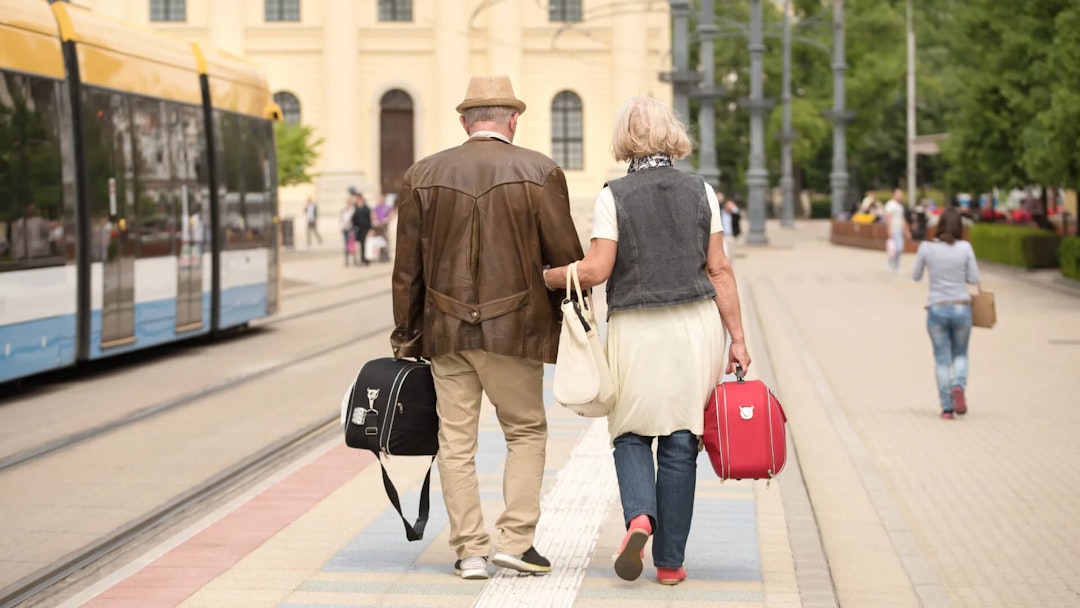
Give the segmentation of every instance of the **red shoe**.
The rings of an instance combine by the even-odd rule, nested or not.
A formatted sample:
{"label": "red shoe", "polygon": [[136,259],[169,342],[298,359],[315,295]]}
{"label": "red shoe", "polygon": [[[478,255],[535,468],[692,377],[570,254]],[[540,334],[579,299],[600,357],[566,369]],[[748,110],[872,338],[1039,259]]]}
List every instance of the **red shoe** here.
{"label": "red shoe", "polygon": [[660,584],[665,585],[676,585],[684,581],[687,576],[685,569],[681,567],[676,569],[661,568],[657,567],[657,579]]}
{"label": "red shoe", "polygon": [[631,520],[629,527],[616,555],[614,568],[620,578],[629,581],[637,580],[643,569],[644,546],[652,532],[651,524],[647,515],[639,515]]}
{"label": "red shoe", "polygon": [[941,418],[946,419],[953,419],[954,417],[953,411],[943,411],[941,414]]}
{"label": "red shoe", "polygon": [[963,387],[957,386],[952,388],[952,399],[955,413],[961,415],[965,414],[967,410],[965,394]]}

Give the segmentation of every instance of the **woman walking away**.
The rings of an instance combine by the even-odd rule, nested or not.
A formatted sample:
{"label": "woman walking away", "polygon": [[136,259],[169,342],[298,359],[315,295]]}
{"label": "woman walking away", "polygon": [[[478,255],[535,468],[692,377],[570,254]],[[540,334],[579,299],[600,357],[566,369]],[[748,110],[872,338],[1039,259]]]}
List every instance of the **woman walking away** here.
{"label": "woman walking away", "polygon": [[[673,168],[673,161],[691,153],[690,139],[670,108],[656,99],[635,96],[626,102],[616,122],[612,146],[616,160],[629,162],[628,175],[609,182],[598,196],[590,249],[577,268],[585,289],[607,281],[608,321],[607,354],[619,396],[608,422],[627,532],[614,562],[617,575],[626,580],[635,580],[643,570],[644,545],[653,536],[652,554],[658,582],[673,586],[686,578],[684,559],[694,505],[696,465],[706,403],[724,368],[725,327],[732,340],[726,371],[733,372],[737,364],[747,370],[751,361],[745,345],[735,278],[723,247],[720,207],[713,189],[700,177]],[[565,265],[544,272],[549,289],[566,287]],[[656,463],[651,449],[657,443]]]}
{"label": "woman walking away", "polygon": [[927,327],[933,347],[938,391],[942,410],[941,418],[952,419],[954,414],[964,414],[967,410],[965,391],[968,374],[968,344],[972,326],[971,297],[965,284],[978,284],[979,276],[976,261],[971,245],[962,239],[963,229],[962,217],[958,209],[950,206],[942,212],[936,231],[936,240],[922,242],[918,249],[913,274],[914,281],[921,280],[925,266],[929,274],[929,290],[927,310]]}

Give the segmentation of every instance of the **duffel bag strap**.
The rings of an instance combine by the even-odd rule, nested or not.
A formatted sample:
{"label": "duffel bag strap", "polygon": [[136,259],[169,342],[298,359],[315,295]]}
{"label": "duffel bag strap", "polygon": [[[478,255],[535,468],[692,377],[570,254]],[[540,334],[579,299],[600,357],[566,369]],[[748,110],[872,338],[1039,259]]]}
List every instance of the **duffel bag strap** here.
{"label": "duffel bag strap", "polygon": [[386,470],[381,458],[376,454],[380,464],[385,491],[389,499],[401,518],[405,528],[407,539],[411,541],[421,540],[429,517],[430,503],[430,480],[432,467],[435,460],[433,456],[421,489],[418,517],[414,524],[410,524],[403,514],[398,493]]}

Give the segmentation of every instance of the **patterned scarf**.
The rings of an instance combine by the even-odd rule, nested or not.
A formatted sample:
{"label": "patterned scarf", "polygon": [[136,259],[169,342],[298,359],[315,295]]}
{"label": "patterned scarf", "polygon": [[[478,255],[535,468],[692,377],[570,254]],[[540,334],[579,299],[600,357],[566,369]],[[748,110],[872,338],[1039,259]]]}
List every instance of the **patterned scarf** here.
{"label": "patterned scarf", "polygon": [[671,158],[668,154],[662,153],[656,153],[651,155],[632,159],[628,168],[628,174],[645,169],[660,167],[672,167],[673,163]]}

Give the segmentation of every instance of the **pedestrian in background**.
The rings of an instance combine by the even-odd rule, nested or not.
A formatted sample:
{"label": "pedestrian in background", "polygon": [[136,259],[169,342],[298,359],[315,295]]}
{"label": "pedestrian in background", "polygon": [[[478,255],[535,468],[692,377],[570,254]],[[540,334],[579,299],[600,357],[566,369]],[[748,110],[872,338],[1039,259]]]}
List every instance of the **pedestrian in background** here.
{"label": "pedestrian in background", "polygon": [[382,262],[388,262],[390,259],[389,255],[388,236],[388,229],[394,209],[388,198],[392,200],[393,197],[388,195],[382,195],[373,210],[373,217],[374,221],[372,229],[372,238],[379,241],[377,249],[378,251],[377,261]]}
{"label": "pedestrian in background", "polygon": [[897,188],[888,202],[884,205],[884,220],[886,224],[887,234],[886,248],[887,252],[887,264],[889,269],[896,273],[900,273],[900,261],[904,248],[905,238],[910,239],[911,235],[910,228],[906,218],[906,212],[904,204],[904,194],[902,190]]}
{"label": "pedestrian in background", "polygon": [[352,219],[353,231],[360,262],[365,266],[370,265],[370,261],[367,256],[366,246],[366,242],[373,225],[372,215],[372,211],[362,194],[354,191],[354,200],[355,204]]}
{"label": "pedestrian in background", "polygon": [[920,243],[913,272],[913,280],[921,280],[925,269],[929,275],[929,287],[927,305],[927,327],[933,347],[937,384],[942,418],[951,419],[957,414],[964,414],[967,410],[965,391],[968,377],[968,346],[972,324],[971,299],[966,284],[978,284],[979,276],[976,260],[970,243],[962,240],[963,224],[961,213],[956,207],[950,206],[942,212],[937,226],[935,240]]}
{"label": "pedestrian in background", "polygon": [[[512,144],[525,103],[515,97],[508,76],[473,77],[458,110],[468,141],[419,161],[405,173],[398,209],[397,245],[393,276],[394,331],[391,340],[395,357],[430,356],[440,419],[438,465],[450,525],[449,542],[456,554],[455,573],[466,579],[488,579],[487,562],[529,574],[547,574],[552,566],[533,546],[540,511],[540,492],[545,466],[547,425],[543,394],[543,363],[555,363],[560,331],[559,296],[546,290],[541,272],[545,266],[566,264],[582,257],[582,248],[570,212],[566,182],[562,170],[547,156]],[[505,507],[497,520],[494,544],[484,525],[475,462],[482,394],[486,393],[494,407],[508,446],[503,481]]]}
{"label": "pedestrian in background", "polygon": [[[584,289],[607,281],[607,354],[619,399],[608,419],[626,531],[615,562],[616,573],[625,580],[635,580],[643,570],[642,553],[649,536],[655,533],[652,552],[658,583],[672,585],[685,579],[684,559],[694,505],[697,460],[707,400],[724,371],[725,327],[732,340],[726,368],[730,374],[739,365],[748,370],[751,361],[745,344],[735,277],[724,250],[719,201],[712,189],[701,177],[675,169],[672,162],[691,153],[691,142],[670,107],[651,97],[630,97],[616,120],[612,146],[616,161],[629,161],[628,175],[608,182],[596,201],[590,250],[578,267]],[[567,268],[558,266],[545,274],[551,288],[565,288]]]}
{"label": "pedestrian in background", "polygon": [[740,229],[741,211],[738,205],[734,200],[730,199],[725,200],[723,193],[717,192],[717,198],[721,207],[721,216],[723,231],[723,243],[725,254],[729,261],[733,264],[737,239],[740,233]]}
{"label": "pedestrian in background", "polygon": [[309,249],[312,243],[312,235],[314,235],[320,245],[322,245],[322,238],[318,231],[317,227],[318,209],[313,197],[309,196],[306,200],[305,207],[305,215],[307,227],[306,236],[306,244]]}
{"label": "pedestrian in background", "polygon": [[347,191],[348,193],[344,206],[339,215],[340,227],[344,241],[345,266],[348,266],[351,257],[356,264],[356,242],[354,237],[353,224],[353,216],[355,209],[355,188],[349,187]]}

